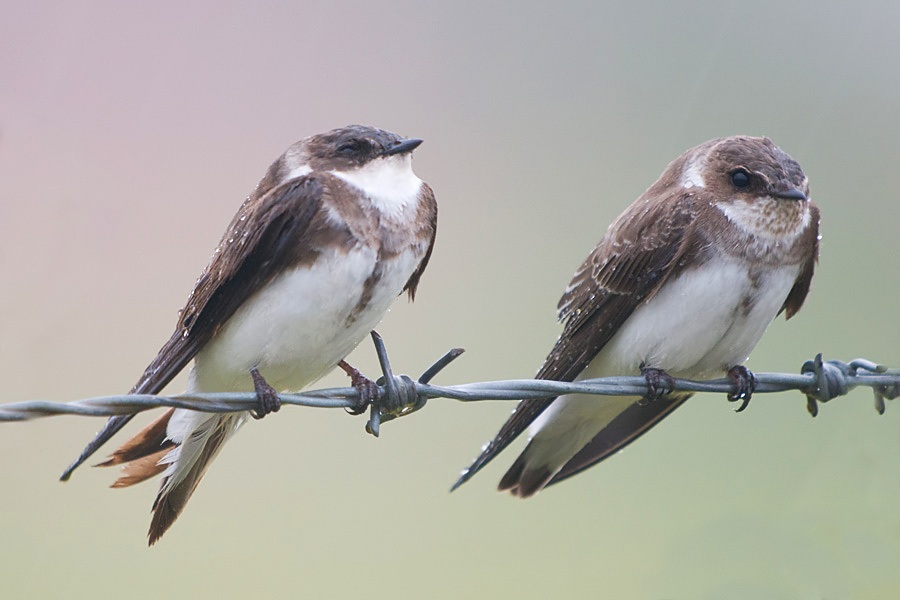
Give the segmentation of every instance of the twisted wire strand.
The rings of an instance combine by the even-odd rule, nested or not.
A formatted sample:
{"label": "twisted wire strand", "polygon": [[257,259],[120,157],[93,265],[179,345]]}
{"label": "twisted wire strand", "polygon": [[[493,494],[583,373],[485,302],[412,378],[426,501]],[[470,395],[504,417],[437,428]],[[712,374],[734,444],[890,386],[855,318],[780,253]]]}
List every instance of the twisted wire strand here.
{"label": "twisted wire strand", "polygon": [[[431,385],[430,380],[464,351],[460,348],[449,351],[416,380],[404,375],[394,376],[383,340],[376,332],[371,332],[383,375],[378,381],[380,393],[371,405],[366,430],[377,437],[382,423],[421,409],[429,399],[444,398],[467,402],[491,400],[515,400],[545,398],[572,393],[602,396],[643,396],[649,390],[643,376],[608,377],[571,382],[525,379],[480,382],[446,386]],[[865,359],[858,359],[848,362],[833,360],[825,361],[820,354],[802,366],[800,374],[778,373],[756,373],[754,394],[799,390],[807,396],[807,409],[815,417],[819,404],[844,395],[859,386],[870,387],[874,393],[876,410],[883,414],[886,401],[900,396],[900,369],[891,369]],[[149,395],[121,395],[90,398],[71,402],[29,401],[0,405],[0,422],[23,421],[58,415],[109,416],[135,413],[161,407],[171,407],[217,413],[246,411],[257,407],[256,393],[206,393],[169,396]],[[279,394],[282,404],[323,408],[359,408],[359,393],[354,387],[322,389],[293,394]],[[705,381],[675,379],[673,391],[728,393],[733,391],[733,383],[727,378]]]}

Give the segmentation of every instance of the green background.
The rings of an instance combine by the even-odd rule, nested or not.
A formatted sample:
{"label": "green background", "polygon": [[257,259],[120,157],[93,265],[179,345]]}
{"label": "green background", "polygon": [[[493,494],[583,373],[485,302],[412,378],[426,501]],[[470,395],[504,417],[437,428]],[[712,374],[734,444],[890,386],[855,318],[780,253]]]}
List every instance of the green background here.
{"label": "green background", "polygon": [[[179,309],[231,216],[273,160],[294,140],[347,123],[367,123],[426,140],[416,154],[415,171],[434,187],[441,207],[438,244],[414,305],[399,300],[381,326],[396,370],[416,375],[451,346],[469,351],[435,381],[444,384],[532,376],[556,337],[555,304],[572,273],[609,224],[681,151],[713,137],[735,134],[767,135],[803,165],[823,215],[821,262],[805,307],[792,322],[776,321],[747,364],[757,371],[795,371],[818,351],[830,358],[867,358],[900,367],[900,327],[897,307],[900,230],[900,5],[894,1],[861,3],[797,2],[597,3],[369,2],[239,3],[4,2],[0,27],[0,361],[4,402],[34,399],[70,400],[126,391],[171,332]],[[407,420],[386,424],[378,441],[363,433],[364,420],[335,411],[291,408],[245,428],[223,451],[179,521],[155,548],[144,546],[155,483],[109,491],[115,472],[83,467],[67,485],[55,479],[102,422],[68,416],[0,427],[0,598],[320,597],[325,598],[886,598],[900,591],[900,408],[876,415],[869,392],[859,389],[810,418],[799,393],[760,396],[739,416],[722,396],[698,396],[646,437],[600,467],[525,502],[493,491],[521,442],[454,495],[446,490],[513,408],[508,402],[465,405],[439,399]],[[366,341],[351,362],[375,374],[375,355]],[[321,385],[345,385],[346,378],[332,374]]]}

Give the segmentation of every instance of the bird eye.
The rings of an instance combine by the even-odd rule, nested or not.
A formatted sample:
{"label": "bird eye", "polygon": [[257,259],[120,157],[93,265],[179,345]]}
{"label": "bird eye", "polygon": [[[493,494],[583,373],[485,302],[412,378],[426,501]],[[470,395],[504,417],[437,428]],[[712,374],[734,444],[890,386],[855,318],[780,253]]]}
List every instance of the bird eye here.
{"label": "bird eye", "polygon": [[353,138],[343,143],[337,147],[337,153],[342,155],[349,156],[359,153],[362,149],[363,144],[361,140]]}
{"label": "bird eye", "polygon": [[746,189],[750,187],[751,183],[751,176],[749,172],[743,168],[739,168],[731,173],[731,183],[738,189]]}

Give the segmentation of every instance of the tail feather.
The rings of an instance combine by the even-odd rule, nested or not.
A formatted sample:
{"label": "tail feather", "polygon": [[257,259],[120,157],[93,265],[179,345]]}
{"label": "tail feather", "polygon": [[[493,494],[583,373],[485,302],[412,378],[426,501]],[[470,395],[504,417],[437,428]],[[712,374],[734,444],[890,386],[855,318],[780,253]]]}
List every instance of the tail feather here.
{"label": "tail feather", "polygon": [[531,497],[549,483],[554,474],[547,465],[534,466],[528,464],[528,450],[527,446],[503,476],[498,486],[498,491],[509,491],[512,495],[524,498]]}
{"label": "tail feather", "polygon": [[163,479],[152,509],[153,514],[148,535],[150,545],[154,544],[171,526],[180,514],[213,460],[223,445],[245,420],[245,414],[211,414],[185,410],[170,409],[127,441],[106,460],[96,466],[109,466],[122,465],[122,475],[110,486],[114,488],[128,487],[162,473]]}
{"label": "tail feather", "polygon": [[94,466],[106,467],[131,462],[152,455],[158,454],[161,449],[167,449],[172,447],[172,442],[167,439],[167,427],[175,409],[169,409],[164,414],[140,431],[110,455],[108,459]]}
{"label": "tail feather", "polygon": [[152,477],[161,473],[166,469],[166,465],[161,462],[164,457],[170,450],[172,445],[170,444],[158,451],[158,452],[137,458],[132,461],[125,463],[122,469],[122,475],[110,486],[113,488],[121,488],[130,486],[144,481]]}
{"label": "tail feather", "polygon": [[167,428],[175,409],[170,409],[127,441],[119,448],[105,461],[94,466],[105,467],[123,464],[122,475],[110,486],[114,488],[127,487],[146,480],[166,470],[166,465],[161,463],[165,455],[173,448],[174,444],[171,440],[167,439]]}
{"label": "tail feather", "polygon": [[[184,440],[168,452],[160,461],[160,466],[165,468],[164,478],[158,495],[153,505],[153,514],[148,534],[149,545],[153,545],[171,526],[183,510],[209,466],[224,444],[245,420],[243,414],[215,415],[208,415],[197,413],[190,413],[189,417],[198,416],[201,420],[187,434]],[[178,435],[171,435],[177,439]]]}

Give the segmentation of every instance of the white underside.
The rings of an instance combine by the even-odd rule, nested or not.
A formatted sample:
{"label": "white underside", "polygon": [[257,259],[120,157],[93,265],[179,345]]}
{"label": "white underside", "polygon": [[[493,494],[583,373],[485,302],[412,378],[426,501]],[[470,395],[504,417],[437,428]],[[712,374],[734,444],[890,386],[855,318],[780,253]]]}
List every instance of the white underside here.
{"label": "white underside", "polygon": [[[684,273],[677,279],[664,286],[656,296],[638,308],[577,379],[584,379],[609,376],[638,374],[642,365],[662,369],[674,376],[688,378],[707,378],[721,375],[730,368],[744,362],[782,306],[798,275],[799,265],[786,266],[760,272],[754,289],[745,263],[726,256]],[[618,415],[636,401],[636,397],[606,397],[569,395],[558,398],[529,428],[533,441],[528,451],[528,463],[535,466],[548,465],[556,471]]]}
{"label": "white underside", "polygon": [[[396,298],[420,260],[411,250],[389,264],[364,310],[354,315],[365,281],[375,268],[376,254],[369,248],[360,248],[345,254],[333,250],[321,256],[311,268],[299,268],[280,276],[245,302],[195,359],[188,387],[188,392],[251,391],[255,389],[249,371],[255,367],[277,391],[298,390],[323,376],[356,347],[378,323]],[[236,418],[179,409],[171,416],[166,435],[178,444],[162,461],[171,464],[166,472],[168,489],[175,486],[186,473],[194,458],[216,426],[226,426],[228,438],[245,422],[247,415],[243,413]],[[192,443],[181,446],[190,434]]]}
{"label": "white underside", "polygon": [[191,391],[252,391],[254,386],[247,372],[256,367],[276,390],[296,390],[319,378],[352,350],[378,323],[415,269],[419,257],[407,252],[388,264],[365,309],[354,316],[366,280],[374,271],[377,255],[370,248],[358,248],[346,254],[333,250],[326,251],[310,268],[302,267],[280,276],[245,302],[196,358],[190,384]]}

